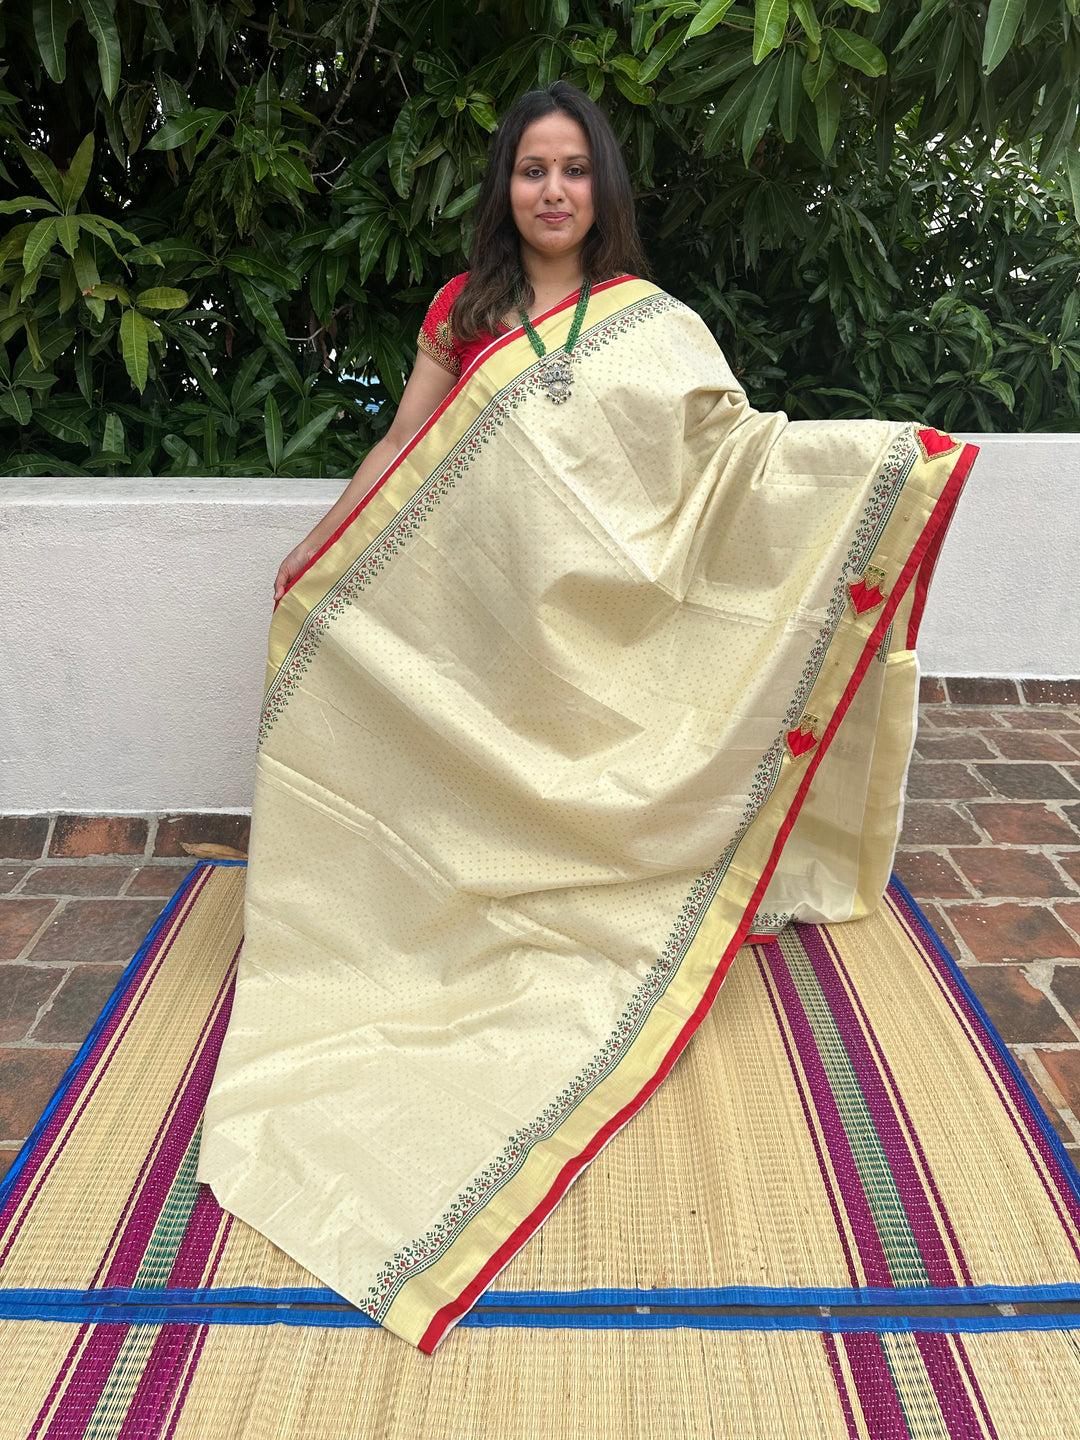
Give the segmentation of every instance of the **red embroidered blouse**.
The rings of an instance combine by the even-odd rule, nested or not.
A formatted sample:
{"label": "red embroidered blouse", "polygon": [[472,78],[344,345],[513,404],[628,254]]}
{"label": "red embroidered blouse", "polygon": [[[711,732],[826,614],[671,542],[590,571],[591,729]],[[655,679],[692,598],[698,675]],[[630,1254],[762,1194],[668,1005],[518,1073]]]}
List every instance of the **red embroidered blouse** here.
{"label": "red embroidered blouse", "polygon": [[[486,333],[466,342],[459,342],[455,339],[449,319],[449,311],[468,278],[468,272],[463,272],[452,279],[437,292],[430,306],[418,336],[418,348],[458,378],[478,354],[490,344],[495,337]],[[507,333],[507,327],[500,326],[500,334]]]}

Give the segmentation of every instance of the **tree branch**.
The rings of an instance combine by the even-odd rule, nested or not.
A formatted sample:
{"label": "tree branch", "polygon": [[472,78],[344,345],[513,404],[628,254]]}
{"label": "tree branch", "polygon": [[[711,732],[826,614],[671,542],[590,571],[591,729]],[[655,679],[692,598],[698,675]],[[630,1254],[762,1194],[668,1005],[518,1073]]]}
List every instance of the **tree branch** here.
{"label": "tree branch", "polygon": [[316,160],[323,143],[336,122],[350,95],[358,74],[361,63],[371,43],[379,8],[380,0],[372,0],[367,25],[345,85],[329,119],[316,139],[311,150],[312,162]]}

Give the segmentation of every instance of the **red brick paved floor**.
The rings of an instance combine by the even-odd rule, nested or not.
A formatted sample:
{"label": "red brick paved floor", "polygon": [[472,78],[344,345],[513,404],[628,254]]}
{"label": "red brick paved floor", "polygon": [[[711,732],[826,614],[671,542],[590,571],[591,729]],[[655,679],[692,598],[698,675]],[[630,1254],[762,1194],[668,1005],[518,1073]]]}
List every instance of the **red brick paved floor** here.
{"label": "red brick paved floor", "polygon": [[[1080,1163],[1080,682],[1025,682],[1022,694],[1011,681],[926,681],[897,870],[959,963],[1022,1068],[1074,1160]],[[248,823],[238,816],[0,817],[0,1175],[25,1139],[138,943],[189,867],[182,843],[206,842],[246,849]]]}

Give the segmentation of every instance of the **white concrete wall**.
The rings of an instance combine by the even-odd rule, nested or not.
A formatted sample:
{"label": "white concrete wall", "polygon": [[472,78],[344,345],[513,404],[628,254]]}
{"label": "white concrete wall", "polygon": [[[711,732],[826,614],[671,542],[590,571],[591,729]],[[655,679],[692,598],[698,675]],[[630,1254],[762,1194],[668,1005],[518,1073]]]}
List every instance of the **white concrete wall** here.
{"label": "white concrete wall", "polygon": [[[254,731],[260,705],[273,576],[280,560],[337,496],[341,482],[324,480],[0,479],[0,584],[4,588],[0,640],[0,813],[66,810],[88,813],[246,808],[250,805]],[[1080,519],[1080,435],[1072,436],[970,436],[984,447],[940,557],[923,628],[920,654],[926,674],[1071,678],[1080,676],[1080,607],[1076,575]]]}

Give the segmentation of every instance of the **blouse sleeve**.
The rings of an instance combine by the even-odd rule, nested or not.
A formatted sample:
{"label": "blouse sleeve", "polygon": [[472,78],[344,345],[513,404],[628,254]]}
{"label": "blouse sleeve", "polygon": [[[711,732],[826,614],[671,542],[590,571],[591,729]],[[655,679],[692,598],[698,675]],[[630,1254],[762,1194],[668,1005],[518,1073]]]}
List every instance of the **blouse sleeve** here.
{"label": "blouse sleeve", "polygon": [[449,318],[451,307],[466,278],[465,273],[450,281],[437,292],[427,312],[417,340],[417,347],[457,378],[461,372],[461,356],[454,337]]}

